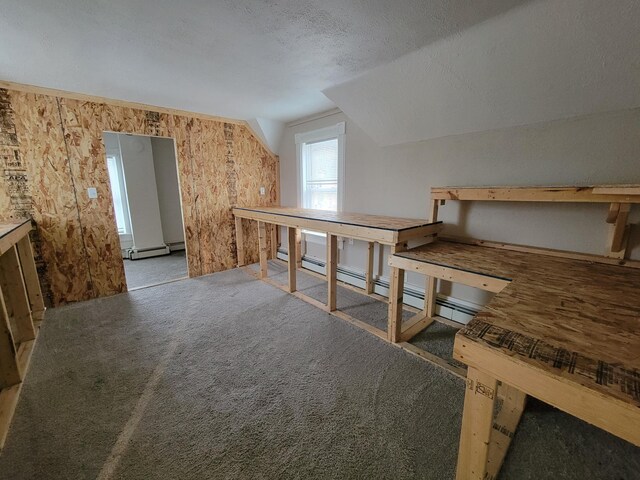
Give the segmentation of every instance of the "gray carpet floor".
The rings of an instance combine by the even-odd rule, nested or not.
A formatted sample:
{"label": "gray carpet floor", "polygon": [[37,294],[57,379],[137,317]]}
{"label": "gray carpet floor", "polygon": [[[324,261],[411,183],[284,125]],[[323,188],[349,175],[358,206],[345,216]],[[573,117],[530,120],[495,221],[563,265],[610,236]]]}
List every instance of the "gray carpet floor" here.
{"label": "gray carpet floor", "polygon": [[[454,474],[464,391],[462,380],[237,269],[49,310],[43,324],[7,443],[0,457],[0,479],[344,479],[452,479]],[[500,476],[504,479],[638,479],[640,469],[640,449],[540,403],[530,402]]]}
{"label": "gray carpet floor", "polygon": [[133,260],[124,259],[125,272],[128,289],[138,288],[143,286],[156,285],[160,283],[187,277],[187,265],[185,251],[173,251],[170,255]]}

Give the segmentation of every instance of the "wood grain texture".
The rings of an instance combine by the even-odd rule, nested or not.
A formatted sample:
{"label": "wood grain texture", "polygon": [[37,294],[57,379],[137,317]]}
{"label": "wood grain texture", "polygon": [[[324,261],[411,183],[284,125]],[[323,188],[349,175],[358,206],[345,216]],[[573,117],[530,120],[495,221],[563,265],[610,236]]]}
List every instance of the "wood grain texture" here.
{"label": "wood grain texture", "polygon": [[579,260],[518,252],[465,244],[438,241],[396,255],[415,260],[454,268],[462,272],[468,272],[510,280],[506,287],[495,296],[458,335],[467,339],[486,343],[537,367],[606,394],[640,405],[640,270],[632,268],[600,264]]}
{"label": "wood grain texture", "polygon": [[[191,277],[232,268],[236,262],[235,233],[231,208],[236,205],[274,205],[277,200],[278,158],[266,150],[243,123],[225,122],[197,115],[189,116],[173,113],[167,110],[155,111],[133,108],[123,103],[112,104],[66,96],[60,97],[0,89],[0,155],[5,173],[0,191],[0,221],[11,221],[32,216],[38,226],[33,236],[39,272],[47,304],[56,305],[118,293],[126,290],[123,264],[119,254],[119,241],[112,204],[102,136],[104,131],[175,138],[189,273]],[[246,225],[247,261],[255,261],[258,255],[256,226]],[[98,199],[88,199],[87,187],[96,187]],[[7,169],[22,169],[19,177],[6,175]],[[259,186],[265,186],[266,195],[259,196]]]}
{"label": "wood grain texture", "polygon": [[465,187],[432,187],[431,192],[431,200],[460,200],[530,202],[573,202],[608,203],[615,202],[640,203],[640,187],[636,185],[594,185],[590,186],[539,186]]}

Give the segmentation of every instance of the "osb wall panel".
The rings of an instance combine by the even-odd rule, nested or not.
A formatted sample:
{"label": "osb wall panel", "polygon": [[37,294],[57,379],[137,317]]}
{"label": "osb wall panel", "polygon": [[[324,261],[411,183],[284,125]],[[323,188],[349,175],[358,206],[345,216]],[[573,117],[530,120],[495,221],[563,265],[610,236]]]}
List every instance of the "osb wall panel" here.
{"label": "osb wall panel", "polygon": [[[0,154],[4,171],[0,194],[0,221],[32,216],[37,224],[34,240],[43,287],[49,303],[55,305],[114,294],[127,290],[112,202],[102,134],[108,131],[175,138],[189,272],[192,277],[232,268],[237,264],[232,206],[273,205],[276,201],[278,159],[264,148],[244,125],[77,100],[0,89]],[[247,258],[257,262],[257,234],[255,226],[245,225]],[[86,193],[90,186],[98,190],[98,199],[89,199]],[[259,196],[260,185],[268,191],[265,196]]]}

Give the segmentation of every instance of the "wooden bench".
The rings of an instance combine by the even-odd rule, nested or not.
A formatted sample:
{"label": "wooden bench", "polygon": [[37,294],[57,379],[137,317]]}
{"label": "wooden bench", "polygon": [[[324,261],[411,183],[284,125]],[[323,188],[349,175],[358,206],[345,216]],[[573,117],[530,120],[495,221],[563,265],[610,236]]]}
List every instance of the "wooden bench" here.
{"label": "wooden bench", "polygon": [[31,220],[12,224],[0,224],[0,398],[0,448],[3,447],[18,400],[23,380],[27,370],[39,325],[43,318],[45,310],[29,236],[32,227]]}
{"label": "wooden bench", "polygon": [[[630,204],[640,203],[640,189],[634,186],[610,186],[605,187],[564,187],[468,189],[434,189],[432,199],[436,213],[441,200],[532,201],[586,201],[611,203],[607,220],[612,226],[606,255],[602,256],[475,240],[444,241],[440,239],[427,245],[390,255],[389,262],[393,269],[421,272],[434,281],[438,278],[496,293],[492,299],[456,337],[453,357],[469,366],[457,474],[458,479],[492,479],[497,475],[524,408],[526,395],[531,395],[640,446],[640,262],[623,259],[629,228],[626,224]],[[398,338],[402,335],[398,320],[390,317],[389,328]],[[401,290],[391,292],[390,312]]]}
{"label": "wooden bench", "polygon": [[[269,252],[267,241],[267,224],[287,227],[288,235],[288,284],[284,289],[311,304],[324,309],[382,338],[387,338],[386,332],[338,311],[336,304],[337,278],[337,236],[368,241],[368,259],[366,269],[366,293],[371,294],[373,290],[373,255],[375,243],[391,246],[392,253],[404,250],[408,241],[434,235],[441,230],[441,222],[431,222],[421,219],[411,219],[354,213],[322,211],[318,210],[278,207],[237,207],[232,210],[236,220],[236,238],[239,266],[244,265],[244,243],[242,225],[242,219],[257,221],[259,246],[260,278],[267,280],[267,263]],[[328,296],[326,306],[296,290],[296,269],[299,265],[300,251],[300,229],[306,229],[327,234],[327,257],[326,273],[328,289]],[[275,243],[274,235],[275,229],[271,227],[272,237],[271,244],[273,250]],[[271,256],[275,259],[275,252],[271,252]]]}

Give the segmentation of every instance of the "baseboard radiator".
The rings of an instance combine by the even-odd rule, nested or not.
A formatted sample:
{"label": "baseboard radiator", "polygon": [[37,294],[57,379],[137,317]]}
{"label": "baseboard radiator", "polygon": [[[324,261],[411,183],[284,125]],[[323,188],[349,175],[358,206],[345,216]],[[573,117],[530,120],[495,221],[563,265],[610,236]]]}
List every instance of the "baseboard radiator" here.
{"label": "baseboard radiator", "polygon": [[131,260],[135,260],[153,257],[160,256],[169,255],[171,252],[170,248],[166,245],[161,246],[142,249],[131,248],[127,250],[127,258]]}
{"label": "baseboard radiator", "polygon": [[[436,301],[436,314],[440,316],[462,324],[468,323],[478,312],[480,306],[456,298],[438,294]],[[337,270],[337,277],[339,281],[361,288],[365,288],[365,273],[338,265]],[[403,299],[405,304],[422,310],[424,303],[424,290],[411,285],[405,284]],[[326,271],[326,263],[322,260],[304,255],[302,262],[303,268],[325,275]],[[387,297],[389,293],[389,280],[384,277],[380,277],[375,280],[374,293]],[[287,261],[288,257],[287,251],[278,249],[278,259]]]}

